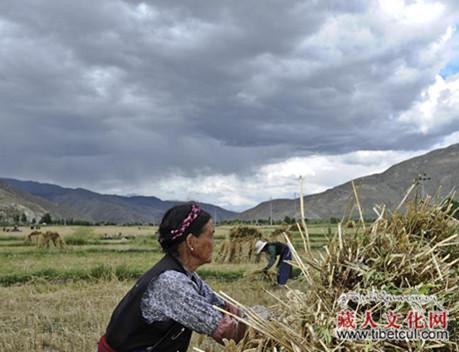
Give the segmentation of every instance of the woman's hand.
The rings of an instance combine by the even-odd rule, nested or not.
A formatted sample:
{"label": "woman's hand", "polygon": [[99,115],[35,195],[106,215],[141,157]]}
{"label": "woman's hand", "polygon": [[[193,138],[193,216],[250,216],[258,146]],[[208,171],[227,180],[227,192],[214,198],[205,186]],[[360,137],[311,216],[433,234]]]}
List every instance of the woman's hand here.
{"label": "woman's hand", "polygon": [[224,309],[232,314],[237,316],[241,316],[241,312],[240,312],[239,308],[238,308],[230,303],[226,302],[225,301],[225,305]]}
{"label": "woman's hand", "polygon": [[211,336],[215,340],[219,343],[223,345],[223,339],[234,340],[237,344],[243,338],[247,327],[245,324],[233,318],[228,315],[223,315],[217,327]]}

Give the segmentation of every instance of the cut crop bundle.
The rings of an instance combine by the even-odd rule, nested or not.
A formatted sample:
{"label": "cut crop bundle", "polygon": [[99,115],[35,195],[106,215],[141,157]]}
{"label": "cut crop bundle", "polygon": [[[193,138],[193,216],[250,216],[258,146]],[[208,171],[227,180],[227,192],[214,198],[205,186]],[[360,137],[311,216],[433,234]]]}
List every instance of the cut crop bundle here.
{"label": "cut crop bundle", "polygon": [[[301,269],[303,282],[297,290],[285,289],[278,296],[278,304],[273,308],[270,320],[261,319],[256,313],[234,301],[246,314],[244,321],[251,326],[251,330],[240,344],[228,343],[225,351],[290,351],[294,352],[307,351],[459,351],[459,247],[458,222],[451,214],[451,201],[436,202],[428,198],[420,202],[407,204],[403,211],[388,212],[382,207],[376,210],[378,219],[370,226],[360,222],[348,231],[339,224],[337,233],[323,253],[306,252],[306,256],[302,259],[292,246],[294,264]],[[449,340],[391,340],[363,341],[339,339],[336,334],[338,315],[344,310],[352,312],[359,326],[368,313],[378,325],[386,322],[388,312],[392,311],[405,319],[414,309],[427,317],[427,313],[433,311],[446,311]],[[379,291],[393,296],[410,297],[421,295],[436,297],[436,301],[415,305],[400,301],[385,303],[369,302],[358,304],[352,300],[340,301],[341,296],[352,292],[367,296]],[[398,322],[406,324],[406,320]]]}
{"label": "cut crop bundle", "polygon": [[258,263],[260,259],[255,252],[255,244],[262,236],[261,232],[254,228],[248,227],[237,227],[232,229],[222,244],[217,254],[216,263]]}

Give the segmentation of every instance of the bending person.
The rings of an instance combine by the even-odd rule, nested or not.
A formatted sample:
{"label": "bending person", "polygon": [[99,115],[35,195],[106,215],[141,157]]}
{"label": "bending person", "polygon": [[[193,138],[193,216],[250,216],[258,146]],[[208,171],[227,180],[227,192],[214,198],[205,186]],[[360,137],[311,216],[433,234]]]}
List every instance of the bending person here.
{"label": "bending person", "polygon": [[262,269],[262,272],[267,273],[269,269],[273,266],[276,261],[277,257],[279,257],[277,265],[278,271],[277,278],[277,282],[279,286],[285,285],[288,279],[292,277],[292,268],[291,264],[285,262],[292,259],[292,255],[290,249],[286,244],[279,242],[269,242],[258,240],[255,245],[256,251],[257,256],[262,252],[266,253],[268,257],[268,263],[265,268]]}
{"label": "bending person", "polygon": [[193,331],[210,336],[222,344],[223,338],[232,339],[237,342],[242,339],[246,326],[235,319],[216,310],[213,305],[219,306],[234,314],[239,315],[238,309],[216,296],[214,292],[198,275],[195,270],[202,265],[211,262],[214,243],[213,237],[214,227],[210,215],[194,204],[189,203],[173,207],[165,213],[159,228],[159,242],[166,254],[161,260],[142,276],[117,306],[112,315],[105,334],[100,340],[98,346],[98,352],[127,351],[137,352],[152,351],[186,351]]}

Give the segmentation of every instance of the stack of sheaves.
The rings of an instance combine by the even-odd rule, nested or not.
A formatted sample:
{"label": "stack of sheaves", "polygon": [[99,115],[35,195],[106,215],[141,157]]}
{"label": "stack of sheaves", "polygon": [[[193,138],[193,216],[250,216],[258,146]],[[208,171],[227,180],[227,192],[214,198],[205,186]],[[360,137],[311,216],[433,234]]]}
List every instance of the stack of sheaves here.
{"label": "stack of sheaves", "polygon": [[[301,258],[293,247],[293,264],[302,270],[301,290],[286,289],[277,294],[279,302],[273,307],[270,319],[263,319],[246,307],[234,301],[246,314],[244,321],[252,327],[242,342],[237,345],[230,343],[225,346],[226,351],[430,351],[459,351],[459,255],[458,222],[452,215],[450,200],[440,202],[429,198],[419,202],[408,204],[401,211],[387,212],[383,208],[375,209],[378,215],[377,219],[370,227],[361,222],[347,234],[340,225],[337,233],[323,253],[306,252],[306,257]],[[382,330],[388,331],[415,330],[419,333],[429,328],[431,336],[425,340],[413,334],[400,339],[383,339],[381,335],[340,335],[339,332]],[[432,330],[444,335],[432,335]]]}
{"label": "stack of sheaves", "polygon": [[256,263],[261,259],[256,255],[255,246],[256,241],[262,237],[262,235],[257,229],[249,227],[235,227],[237,228],[232,228],[229,234],[222,244],[217,254],[216,262],[221,263]]}
{"label": "stack of sheaves", "polygon": [[292,240],[292,236],[290,232],[290,226],[286,227],[283,227],[275,229],[269,236],[269,241],[272,242],[278,241],[281,242],[285,242],[285,234],[291,240]]}

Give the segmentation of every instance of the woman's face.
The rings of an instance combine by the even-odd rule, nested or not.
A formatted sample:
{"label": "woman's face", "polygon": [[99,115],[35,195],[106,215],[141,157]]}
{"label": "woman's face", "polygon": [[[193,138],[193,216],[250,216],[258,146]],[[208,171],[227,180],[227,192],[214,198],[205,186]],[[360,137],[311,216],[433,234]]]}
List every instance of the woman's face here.
{"label": "woman's face", "polygon": [[215,229],[212,220],[210,219],[203,228],[203,230],[199,237],[193,236],[193,256],[201,262],[201,264],[209,263],[212,261],[212,257],[214,245],[214,235]]}

